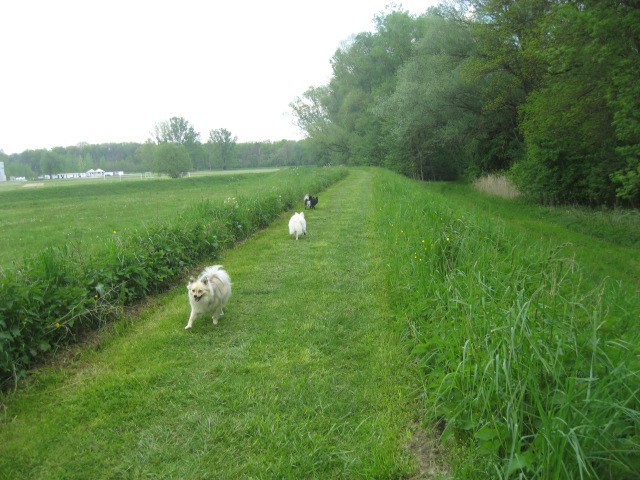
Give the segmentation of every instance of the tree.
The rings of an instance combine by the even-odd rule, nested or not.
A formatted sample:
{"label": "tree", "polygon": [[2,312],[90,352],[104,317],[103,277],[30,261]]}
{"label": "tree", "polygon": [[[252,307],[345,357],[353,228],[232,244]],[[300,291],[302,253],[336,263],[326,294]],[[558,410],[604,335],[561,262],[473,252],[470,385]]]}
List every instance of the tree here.
{"label": "tree", "polygon": [[387,165],[415,178],[443,180],[456,178],[462,173],[469,138],[475,127],[481,109],[478,86],[465,80],[463,70],[466,61],[475,50],[470,28],[463,23],[436,15],[425,18],[426,34],[415,45],[414,55],[398,71],[396,88],[392,95],[378,102],[377,112],[384,119],[391,134],[389,141],[393,146],[389,151]]}
{"label": "tree", "polygon": [[308,144],[313,144],[319,164],[340,163],[345,163],[349,152],[348,136],[342,127],[332,121],[328,113],[332,100],[329,85],[319,87],[311,87],[300,97],[290,104],[299,126],[307,135]]}
{"label": "tree", "polygon": [[155,126],[155,139],[158,144],[163,143],[174,143],[187,146],[199,142],[199,138],[200,134],[196,132],[189,122],[182,117],[173,117],[167,122],[161,122]]}
{"label": "tree", "polygon": [[536,53],[548,67],[541,85],[527,97],[522,125],[527,147],[526,158],[513,168],[519,187],[536,200],[549,203],[614,204],[617,196],[631,202],[640,200],[637,181],[638,162],[640,157],[640,90],[637,79],[640,72],[640,60],[637,53],[640,42],[639,11],[622,1],[563,1],[556,5],[547,17],[544,26],[550,40],[548,49]]}
{"label": "tree", "polygon": [[237,140],[237,136],[232,136],[231,132],[223,128],[211,130],[209,134],[209,139],[208,143],[214,163],[220,165],[222,169],[228,168],[232,163],[235,158],[235,151]]}
{"label": "tree", "polygon": [[154,148],[154,171],[166,174],[173,178],[178,178],[185,172],[189,171],[192,167],[192,163],[186,148],[186,146],[172,143],[161,143]]}
{"label": "tree", "polygon": [[41,151],[40,165],[40,169],[43,174],[51,176],[61,172],[63,165],[63,160],[58,152],[50,152],[46,150]]}
{"label": "tree", "polygon": [[148,141],[138,147],[135,152],[136,162],[138,164],[144,169],[149,171],[153,171],[156,169],[155,156],[155,152],[157,145],[150,140]]}
{"label": "tree", "polygon": [[587,2],[591,8],[584,13],[590,13],[586,21],[590,32],[592,49],[595,59],[608,75],[605,82],[607,103],[611,109],[613,117],[612,123],[617,141],[616,152],[623,164],[610,175],[615,186],[617,196],[635,206],[640,207],[640,57],[638,53],[640,46],[640,9],[635,1],[598,1],[592,0]]}
{"label": "tree", "polygon": [[525,151],[524,140],[520,127],[524,105],[529,94],[538,88],[546,68],[545,60],[536,52],[545,50],[548,39],[543,22],[552,6],[554,0],[471,0],[462,3],[471,5],[475,21],[471,23],[477,48],[475,57],[466,62],[465,71],[466,78],[480,87],[479,95],[482,102],[482,110],[477,123],[473,140],[472,176],[494,171],[505,171],[522,158]]}
{"label": "tree", "polygon": [[337,50],[332,59],[333,75],[327,86],[311,88],[291,105],[301,127],[306,131],[318,150],[320,163],[332,162],[366,164],[381,164],[386,152],[384,124],[374,110],[378,98],[392,92],[396,81],[395,75],[399,67],[411,56],[414,42],[422,35],[422,20],[409,15],[406,11],[395,10],[375,17],[376,31],[359,33]]}

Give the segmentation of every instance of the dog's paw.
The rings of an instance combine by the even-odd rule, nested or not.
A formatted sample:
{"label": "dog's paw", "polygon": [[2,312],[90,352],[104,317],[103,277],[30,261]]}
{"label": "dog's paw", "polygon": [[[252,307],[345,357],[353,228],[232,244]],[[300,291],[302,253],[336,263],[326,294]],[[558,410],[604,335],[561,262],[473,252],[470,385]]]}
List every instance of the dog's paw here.
{"label": "dog's paw", "polygon": [[217,325],[218,323],[218,318],[212,318],[212,321],[214,325]]}
{"label": "dog's paw", "polygon": [[191,329],[191,325],[187,325],[183,328],[185,328],[185,330]]}

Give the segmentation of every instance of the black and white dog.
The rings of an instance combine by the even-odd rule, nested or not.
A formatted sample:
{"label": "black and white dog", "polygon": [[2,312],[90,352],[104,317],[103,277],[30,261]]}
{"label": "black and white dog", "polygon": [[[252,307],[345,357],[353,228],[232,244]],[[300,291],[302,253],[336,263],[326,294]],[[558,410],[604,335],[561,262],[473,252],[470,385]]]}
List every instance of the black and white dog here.
{"label": "black and white dog", "polygon": [[306,194],[304,198],[305,208],[315,209],[315,206],[318,202],[318,197],[315,197],[309,194]]}

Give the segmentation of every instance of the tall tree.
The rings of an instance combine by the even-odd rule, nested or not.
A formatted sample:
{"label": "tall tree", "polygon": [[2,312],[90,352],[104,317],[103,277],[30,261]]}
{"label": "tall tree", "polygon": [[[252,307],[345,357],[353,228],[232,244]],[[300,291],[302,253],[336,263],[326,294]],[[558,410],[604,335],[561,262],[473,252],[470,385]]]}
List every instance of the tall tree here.
{"label": "tall tree", "polygon": [[473,29],[477,47],[477,53],[474,59],[468,61],[465,68],[468,79],[481,87],[482,113],[478,120],[474,141],[476,148],[472,167],[476,173],[506,170],[523,157],[525,149],[520,124],[527,95],[537,88],[546,69],[545,61],[536,53],[546,48],[547,39],[543,22],[555,1],[551,0],[471,0],[461,2],[474,13]]}
{"label": "tall tree", "polygon": [[305,93],[290,104],[297,121],[298,126],[307,134],[307,139],[313,144],[317,154],[319,164],[327,164],[332,162],[345,163],[348,156],[349,148],[347,136],[343,128],[331,120],[329,112],[332,103],[331,90],[327,85],[318,87],[310,87]]}
{"label": "tall tree", "polygon": [[617,142],[616,151],[623,164],[612,173],[611,177],[616,187],[616,195],[636,207],[640,206],[640,6],[637,1],[598,1],[593,0],[586,2],[589,6],[587,23],[592,39],[591,43],[595,59],[608,75],[605,82],[607,103],[611,109],[613,117],[613,126]]}
{"label": "tall tree", "polygon": [[180,144],[185,146],[197,143],[200,135],[188,121],[182,117],[172,117],[169,121],[161,122],[155,126],[155,139],[158,144],[163,143],[173,143]]}
{"label": "tall tree", "polygon": [[219,164],[222,169],[230,167],[235,157],[235,150],[237,142],[237,136],[232,136],[231,132],[224,128],[213,130],[210,131],[208,144],[214,159],[214,163]]}
{"label": "tall tree", "polygon": [[637,78],[640,73],[638,10],[625,2],[611,1],[569,1],[556,4],[545,22],[545,29],[550,40],[549,49],[536,52],[549,66],[540,88],[530,94],[524,107],[525,117],[522,124],[528,151],[523,162],[514,169],[520,187],[536,200],[551,203],[613,204],[616,200],[616,181],[618,185],[618,196],[632,202],[640,200],[638,177],[640,152],[640,89]]}
{"label": "tall tree", "polygon": [[416,43],[413,56],[399,69],[397,85],[393,94],[379,102],[377,112],[386,120],[394,147],[389,151],[388,164],[403,173],[420,179],[450,179],[458,177],[463,171],[469,141],[481,110],[478,85],[465,81],[463,67],[474,51],[474,44],[470,28],[465,24],[455,19],[432,15],[425,18],[426,34]]}
{"label": "tall tree", "polygon": [[395,74],[400,66],[410,57],[414,43],[421,34],[421,20],[409,15],[407,11],[393,10],[376,17],[376,31],[357,34],[336,51],[332,59],[333,76],[327,86],[308,90],[303,98],[294,105],[294,109],[314,140],[326,149],[322,155],[328,159],[335,159],[341,162],[380,164],[385,156],[384,125],[374,109],[378,97],[391,93],[395,85]]}

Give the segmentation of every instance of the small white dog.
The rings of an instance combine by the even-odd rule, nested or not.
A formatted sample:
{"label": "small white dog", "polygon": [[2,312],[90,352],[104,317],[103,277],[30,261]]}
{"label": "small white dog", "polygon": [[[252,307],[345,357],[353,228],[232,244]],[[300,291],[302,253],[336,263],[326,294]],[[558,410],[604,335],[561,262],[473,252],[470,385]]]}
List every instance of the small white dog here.
{"label": "small white dog", "polygon": [[289,234],[291,235],[295,234],[296,241],[301,234],[306,235],[306,222],[303,211],[299,213],[295,213],[291,218],[289,222]]}
{"label": "small white dog", "polygon": [[200,275],[197,280],[192,276],[187,286],[191,311],[189,319],[185,329],[191,329],[194,319],[208,312],[213,312],[212,319],[214,325],[218,323],[218,319],[223,315],[223,308],[231,295],[231,282],[228,273],[219,265],[207,267]]}

